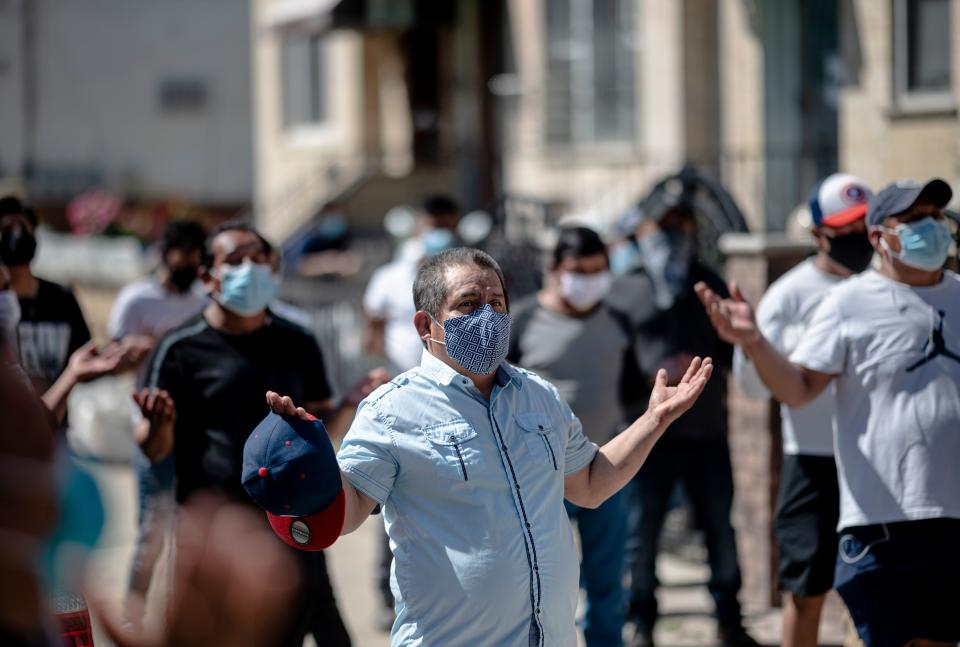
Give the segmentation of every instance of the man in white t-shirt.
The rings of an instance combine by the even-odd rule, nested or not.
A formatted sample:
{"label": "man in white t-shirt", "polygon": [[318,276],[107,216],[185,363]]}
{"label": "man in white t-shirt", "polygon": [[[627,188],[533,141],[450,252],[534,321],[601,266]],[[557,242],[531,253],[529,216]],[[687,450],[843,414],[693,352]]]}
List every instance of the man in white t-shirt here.
{"label": "man in white t-shirt", "polygon": [[952,197],[950,186],[936,178],[925,185],[905,179],[888,186],[871,201],[867,217],[870,240],[882,260],[880,271],[868,271],[833,288],[816,312],[789,360],[781,355],[759,331],[752,308],[733,285],[733,299],[721,299],[703,284],[696,288],[721,336],[742,346],[773,396],[790,407],[808,404],[833,383],[836,391],[835,445],[841,500],[838,530],[841,534],[834,584],[849,609],[861,638],[868,647],[932,644],[955,645],[960,639],[960,551],[960,367],[960,276],[943,268],[952,239],[942,210]]}
{"label": "man in white t-shirt", "polygon": [[[833,448],[833,418],[835,411],[833,388],[828,388],[810,403],[796,408],[782,405],[783,460],[775,526],[779,557],[779,583],[784,596],[782,647],[816,647],[820,615],[826,594],[832,587],[837,551],[836,527],[839,515],[839,494]],[[832,287],[867,268],[874,253],[867,235],[864,219],[871,193],[863,180],[840,172],[826,177],[814,187],[809,201],[812,223],[811,234],[818,252],[786,273],[771,285],[758,304],[755,318],[760,332],[778,352],[788,357],[799,344],[814,313]],[[743,348],[737,346],[734,357],[734,374],[743,391],[752,398],[770,397]]]}
{"label": "man in white t-shirt", "polygon": [[[108,335],[124,344],[152,348],[163,335],[201,312],[210,300],[197,280],[198,269],[202,264],[206,233],[198,223],[187,221],[172,221],[166,226],[160,242],[162,264],[155,275],[124,287],[115,301],[108,323]],[[138,474],[139,496],[139,531],[129,579],[126,614],[129,621],[137,625],[142,619],[144,603],[156,562],[163,547],[165,533],[174,507],[174,464],[172,456],[153,464],[140,451],[136,450],[135,462]],[[143,424],[139,408],[133,406],[134,424]],[[139,370],[141,383],[146,363]]]}

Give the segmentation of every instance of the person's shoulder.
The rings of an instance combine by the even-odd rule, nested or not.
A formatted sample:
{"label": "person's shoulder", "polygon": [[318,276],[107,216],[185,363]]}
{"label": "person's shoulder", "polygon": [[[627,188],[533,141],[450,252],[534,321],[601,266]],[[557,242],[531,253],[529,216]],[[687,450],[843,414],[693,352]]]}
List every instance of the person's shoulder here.
{"label": "person's shoulder", "polygon": [[38,278],[37,300],[48,300],[55,299],[73,301],[77,301],[71,288],[65,285],[41,278]]}
{"label": "person's shoulder", "polygon": [[115,301],[129,304],[133,304],[145,299],[154,299],[163,296],[163,290],[156,280],[149,278],[145,278],[126,285],[120,290]]}
{"label": "person's shoulder", "polygon": [[515,304],[511,306],[510,311],[511,319],[515,322],[527,320],[541,308],[537,294],[535,293],[523,297]]}
{"label": "person's shoulder", "polygon": [[201,338],[211,330],[209,325],[201,312],[188,319],[179,325],[173,328],[160,338],[154,351],[153,362],[162,361],[169,355]]}
{"label": "person's shoulder", "polygon": [[953,290],[960,290],[960,274],[957,273],[951,270],[944,270],[944,276],[943,281],[946,288]]}
{"label": "person's shoulder", "polygon": [[283,315],[277,313],[270,307],[270,317],[268,325],[276,334],[298,340],[303,341],[315,342],[315,337],[312,331],[300,323],[293,320]]}

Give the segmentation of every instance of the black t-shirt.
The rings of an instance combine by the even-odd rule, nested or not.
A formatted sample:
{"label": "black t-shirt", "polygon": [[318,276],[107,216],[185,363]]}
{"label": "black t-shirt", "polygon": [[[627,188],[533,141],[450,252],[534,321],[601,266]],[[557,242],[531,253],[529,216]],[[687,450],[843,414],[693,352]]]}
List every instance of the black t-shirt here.
{"label": "black t-shirt", "polygon": [[68,288],[39,278],[39,286],[35,297],[19,299],[21,310],[21,319],[17,329],[17,341],[21,364],[41,394],[58,378],[65,368],[72,353],[92,338],[77,300]]}
{"label": "black t-shirt", "polygon": [[149,362],[145,377],[147,386],[168,390],[176,404],[175,455],[178,502],[200,489],[214,488],[239,501],[250,502],[241,483],[243,449],[247,437],[268,412],[264,394],[270,390],[289,396],[298,404],[324,401],[331,397],[322,354],[312,334],[287,320],[271,315],[263,327],[250,334],[231,335],[213,329],[201,314],[168,333],[158,344]]}
{"label": "black t-shirt", "polygon": [[726,394],[726,371],[732,364],[732,347],[719,338],[693,288],[695,282],[702,281],[722,297],[729,296],[726,286],[720,277],[697,261],[693,261],[689,273],[687,288],[669,309],[661,310],[656,304],[653,286],[645,270],[639,269],[616,279],[607,298],[607,304],[611,311],[632,334],[632,342],[626,353],[620,391],[627,422],[631,422],[645,411],[649,400],[650,382],[666,358],[682,353],[712,358],[716,368],[702,395],[692,408],[671,425],[669,435],[674,438],[710,436],[727,431]]}

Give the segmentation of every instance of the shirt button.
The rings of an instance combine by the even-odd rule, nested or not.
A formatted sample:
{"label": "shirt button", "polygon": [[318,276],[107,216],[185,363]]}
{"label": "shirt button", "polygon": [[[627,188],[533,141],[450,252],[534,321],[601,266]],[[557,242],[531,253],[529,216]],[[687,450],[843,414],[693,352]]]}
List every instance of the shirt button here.
{"label": "shirt button", "polygon": [[531,525],[528,521],[526,524],[526,528],[530,529],[531,528],[533,527]]}
{"label": "shirt button", "polygon": [[517,485],[515,486],[518,493],[520,490],[520,486],[519,484],[515,484]]}
{"label": "shirt button", "polygon": [[508,450],[507,446],[504,443],[502,446],[502,450],[506,453]]}

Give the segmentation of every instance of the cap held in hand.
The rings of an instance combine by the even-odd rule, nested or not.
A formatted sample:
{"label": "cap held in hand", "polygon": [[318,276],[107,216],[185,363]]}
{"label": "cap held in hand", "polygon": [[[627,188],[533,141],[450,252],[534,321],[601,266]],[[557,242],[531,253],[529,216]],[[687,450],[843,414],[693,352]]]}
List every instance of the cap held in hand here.
{"label": "cap held in hand", "polygon": [[332,444],[320,420],[303,420],[270,412],[248,437],[244,448],[242,482],[249,495],[266,513],[273,530],[284,542],[297,549],[309,551],[323,550],[333,544],[339,536],[344,523],[345,503],[339,468]]}

